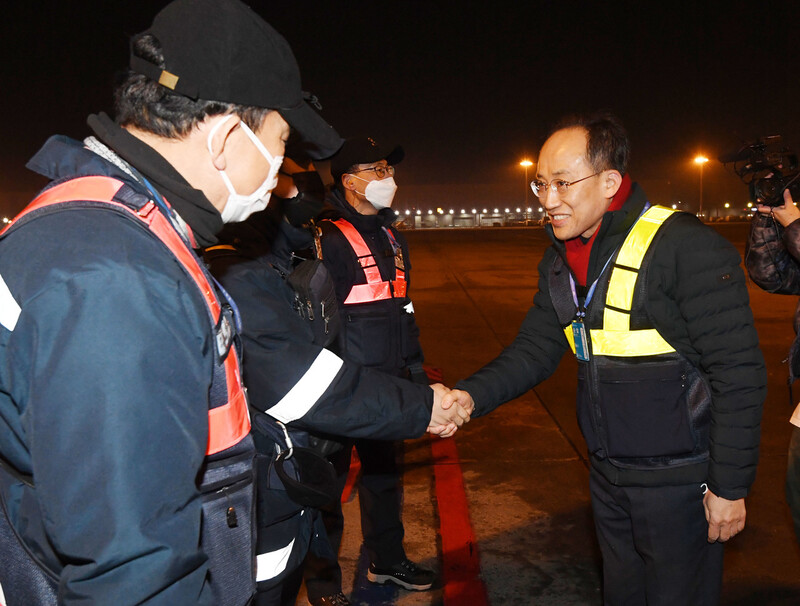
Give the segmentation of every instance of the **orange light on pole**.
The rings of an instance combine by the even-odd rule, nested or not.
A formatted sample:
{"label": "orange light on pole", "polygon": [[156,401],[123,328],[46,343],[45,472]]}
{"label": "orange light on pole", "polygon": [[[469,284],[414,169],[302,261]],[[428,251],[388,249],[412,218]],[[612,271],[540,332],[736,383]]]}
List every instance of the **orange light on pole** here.
{"label": "orange light on pole", "polygon": [[700,192],[699,205],[698,216],[702,218],[703,192],[703,170],[704,166],[709,160],[708,158],[702,155],[699,155],[694,158],[694,162],[699,165],[700,169]]}
{"label": "orange light on pole", "polygon": [[528,175],[528,168],[532,166],[533,162],[527,159],[525,159],[520,162],[520,166],[524,167],[525,175],[524,173],[525,185],[525,205],[527,208],[528,202],[528,192],[529,188]]}

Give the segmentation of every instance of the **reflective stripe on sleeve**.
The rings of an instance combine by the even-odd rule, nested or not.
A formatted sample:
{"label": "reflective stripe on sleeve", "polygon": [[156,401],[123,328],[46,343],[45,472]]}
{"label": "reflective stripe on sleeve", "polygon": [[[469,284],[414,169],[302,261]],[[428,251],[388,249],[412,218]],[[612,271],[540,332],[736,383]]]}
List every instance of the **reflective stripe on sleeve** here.
{"label": "reflective stripe on sleeve", "polygon": [[16,325],[21,309],[19,305],[13,297],[7,285],[0,275],[0,324],[12,332]]}
{"label": "reflective stripe on sleeve", "polygon": [[304,416],[313,406],[336,377],[343,364],[342,359],[326,349],[322,349],[316,359],[301,378],[292,388],[277,404],[266,410],[267,414],[284,423],[288,423]]}
{"label": "reflective stripe on sleeve", "polygon": [[256,582],[266,581],[277,576],[286,569],[294,544],[295,540],[293,539],[288,545],[278,550],[257,555],[256,562]]}

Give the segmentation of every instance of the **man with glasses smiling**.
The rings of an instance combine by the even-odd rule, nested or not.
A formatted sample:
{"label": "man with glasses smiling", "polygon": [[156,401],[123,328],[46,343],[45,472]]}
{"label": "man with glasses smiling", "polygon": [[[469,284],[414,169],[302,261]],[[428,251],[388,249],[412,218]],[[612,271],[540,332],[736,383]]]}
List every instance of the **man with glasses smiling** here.
{"label": "man with glasses smiling", "polygon": [[493,361],[464,381],[448,396],[481,416],[532,388],[552,374],[568,348],[578,360],[577,417],[589,451],[592,505],[603,562],[605,605],[696,606],[717,604],[721,590],[723,543],[742,530],[746,521],[744,499],[755,477],[766,376],[738,253],[726,240],[691,215],[650,204],[641,188],[626,174],[629,151],[628,137],[616,117],[606,114],[569,119],[551,134],[541,149],[536,178],[531,185],[551,220],[547,228],[553,242],[539,265],[539,290],[515,340]]}

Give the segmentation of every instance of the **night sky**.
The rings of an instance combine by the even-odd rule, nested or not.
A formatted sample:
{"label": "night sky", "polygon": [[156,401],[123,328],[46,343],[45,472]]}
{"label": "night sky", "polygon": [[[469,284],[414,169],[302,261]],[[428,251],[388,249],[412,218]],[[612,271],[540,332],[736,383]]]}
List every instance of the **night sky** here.
{"label": "night sky", "polygon": [[[747,199],[747,188],[715,158],[762,135],[783,134],[785,144],[800,151],[800,3],[792,2],[479,2],[251,2],[251,6],[288,39],[300,64],[304,88],[320,97],[324,116],[343,136],[370,135],[383,144],[403,144],[407,159],[398,167],[396,208],[460,208],[521,205],[526,197],[522,157],[534,158],[551,125],[566,113],[610,109],[625,122],[632,140],[631,175],[657,203],[677,202],[695,209],[699,195],[699,170],[691,160],[698,152],[713,158],[704,171],[704,208]],[[88,134],[84,118],[94,111],[111,111],[111,92],[116,75],[127,65],[128,37],[146,28],[163,2],[58,1],[5,3],[0,28],[2,90],[0,208],[5,215],[21,208],[44,181],[30,175],[23,165],[49,135],[57,133],[81,138]]]}

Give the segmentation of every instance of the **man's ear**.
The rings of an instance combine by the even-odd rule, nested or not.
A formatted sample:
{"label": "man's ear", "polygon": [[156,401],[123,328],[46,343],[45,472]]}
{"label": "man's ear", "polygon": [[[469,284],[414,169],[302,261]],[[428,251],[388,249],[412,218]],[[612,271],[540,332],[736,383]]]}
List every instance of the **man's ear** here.
{"label": "man's ear", "polygon": [[608,199],[613,198],[620,189],[623,177],[617,170],[612,169],[606,171],[601,175],[602,183],[604,190],[604,196]]}
{"label": "man's ear", "polygon": [[204,123],[208,127],[207,144],[208,150],[211,156],[212,163],[217,170],[225,170],[226,166],[225,152],[228,147],[231,134],[238,126],[241,121],[240,117],[234,114],[229,114],[221,117],[214,116],[205,120]]}
{"label": "man's ear", "polygon": [[346,173],[341,176],[341,182],[343,187],[347,190],[354,191],[356,188],[353,176],[347,173]]}

